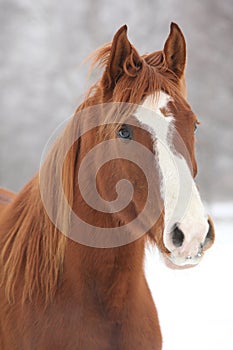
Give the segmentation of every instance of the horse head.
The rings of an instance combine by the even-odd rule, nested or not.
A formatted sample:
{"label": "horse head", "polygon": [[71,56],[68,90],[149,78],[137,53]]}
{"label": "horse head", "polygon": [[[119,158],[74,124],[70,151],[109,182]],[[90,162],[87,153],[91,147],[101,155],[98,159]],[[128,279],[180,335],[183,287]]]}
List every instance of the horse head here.
{"label": "horse head", "polygon": [[[179,27],[172,22],[169,35],[162,50],[141,56],[128,39],[126,26],[121,27],[114,36],[112,43],[105,46],[95,53],[95,62],[104,69],[102,77],[92,88],[84,102],[77,110],[68,128],[70,132],[67,137],[73,155],[70,159],[65,152],[66,161],[60,164],[69,164],[62,169],[65,181],[71,184],[68,192],[72,194],[69,204],[72,208],[71,213],[72,232],[69,236],[80,243],[96,247],[113,247],[126,244],[145,236],[154,241],[170,266],[176,267],[197,265],[214,240],[214,229],[212,221],[205,211],[195,180],[197,165],[195,154],[195,134],[199,121],[187,101],[185,74],[186,58],[186,46],[184,37]],[[70,171],[63,170],[74,168],[71,181]]]}

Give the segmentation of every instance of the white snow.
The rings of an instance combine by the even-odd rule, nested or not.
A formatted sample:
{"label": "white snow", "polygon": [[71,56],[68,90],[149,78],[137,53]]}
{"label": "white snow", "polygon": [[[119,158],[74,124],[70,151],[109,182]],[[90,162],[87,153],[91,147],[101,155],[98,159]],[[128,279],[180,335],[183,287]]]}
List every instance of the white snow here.
{"label": "white snow", "polygon": [[155,248],[147,250],[145,268],[148,282],[159,314],[164,343],[163,350],[233,350],[233,282],[233,232],[232,204],[225,205],[216,204],[213,211],[215,223],[216,235],[216,240],[214,246],[207,252],[199,265],[195,268],[184,270],[170,270],[164,265],[160,256]]}

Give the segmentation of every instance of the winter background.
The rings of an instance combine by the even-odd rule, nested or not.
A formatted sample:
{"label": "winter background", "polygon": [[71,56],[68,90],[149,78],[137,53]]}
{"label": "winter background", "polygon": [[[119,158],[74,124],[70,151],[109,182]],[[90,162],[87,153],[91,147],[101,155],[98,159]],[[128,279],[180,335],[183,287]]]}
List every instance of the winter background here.
{"label": "winter background", "polygon": [[17,191],[31,178],[38,168],[43,148],[48,138],[57,125],[72,114],[89,85],[87,78],[88,66],[81,63],[94,49],[111,40],[115,32],[125,22],[129,28],[129,38],[141,53],[154,51],[162,48],[169,31],[170,22],[175,21],[180,25],[186,37],[188,53],[187,80],[189,101],[201,122],[197,135],[197,155],[199,166],[198,184],[202,195],[216,223],[216,243],[197,268],[183,271],[173,271],[165,267],[155,250],[148,250],[145,267],[150,287],[158,309],[164,340],[164,350],[233,350],[233,265],[232,261],[233,241],[233,166],[232,147],[233,127],[232,104],[233,81],[232,66],[233,4],[232,0],[140,0],[117,1],[99,0],[58,0],[0,0],[0,185]]}

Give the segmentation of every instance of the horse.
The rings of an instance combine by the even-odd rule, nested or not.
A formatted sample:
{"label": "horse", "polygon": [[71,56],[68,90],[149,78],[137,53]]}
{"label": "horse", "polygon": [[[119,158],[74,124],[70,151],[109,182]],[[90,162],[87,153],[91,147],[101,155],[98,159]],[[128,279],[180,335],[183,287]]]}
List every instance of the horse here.
{"label": "horse", "polygon": [[[162,337],[157,310],[152,298],[144,273],[144,258],[147,241],[155,245],[169,267],[179,269],[193,267],[200,262],[205,252],[213,244],[215,235],[213,222],[206,213],[195,183],[197,169],[194,132],[199,122],[187,101],[185,74],[186,60],[186,44],[183,33],[177,24],[171,23],[170,31],[162,50],[140,55],[128,38],[126,24],[116,32],[111,43],[105,45],[93,54],[93,64],[100,67],[102,75],[89,91],[64,130],[54,143],[39,171],[17,195],[1,188],[0,197],[0,350],[64,350],[127,350],[131,349],[162,350]],[[114,159],[107,155],[109,150],[113,151]],[[180,191],[183,187],[185,191],[180,198]],[[128,203],[124,198],[131,194]],[[125,151],[130,150],[128,160]],[[90,153],[91,158],[83,164]],[[96,208],[101,201],[101,209]],[[188,199],[183,195],[189,193]]]}

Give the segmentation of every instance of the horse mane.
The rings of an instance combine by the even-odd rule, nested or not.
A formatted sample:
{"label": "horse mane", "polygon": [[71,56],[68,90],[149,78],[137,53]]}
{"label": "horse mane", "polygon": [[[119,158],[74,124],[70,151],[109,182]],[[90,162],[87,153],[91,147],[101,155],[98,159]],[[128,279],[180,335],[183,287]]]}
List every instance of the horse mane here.
{"label": "horse mane", "polygon": [[[2,273],[0,276],[0,286],[5,288],[5,294],[10,302],[14,302],[17,296],[24,302],[43,296],[43,301],[48,302],[52,300],[58,287],[62,271],[67,239],[65,235],[61,233],[48,216],[42,202],[40,187],[40,178],[38,173],[22,190],[16,197],[14,201],[7,206],[1,221],[0,234],[1,238],[0,247],[0,263],[2,266]],[[63,207],[63,202],[60,198],[62,192],[57,189],[54,179],[57,169],[57,160],[61,158],[66,148],[66,142],[75,130],[77,120],[73,119],[68,125],[63,133],[54,144],[42,167],[42,169],[46,177],[46,185],[49,190],[51,201],[56,217],[60,216],[66,226],[69,218],[69,215]],[[63,174],[63,189],[69,202],[72,203],[73,199],[73,189],[74,173],[76,157],[76,145],[73,145],[67,155],[64,161]],[[23,279],[23,288],[20,292],[17,287],[22,283],[16,283]]]}
{"label": "horse mane", "polygon": [[[24,302],[35,297],[42,298],[47,303],[53,299],[61,279],[67,239],[50,220],[43,206],[39,186],[39,175],[37,174],[24,188],[7,208],[1,220],[0,262],[2,266],[2,273],[0,277],[0,285],[5,287],[5,295],[12,302],[18,297]],[[60,196],[53,184],[53,179],[57,169],[57,160],[64,151],[66,143],[70,136],[79,127],[77,115],[79,111],[91,106],[102,102],[127,102],[137,104],[141,103],[146,94],[158,92],[163,90],[172,96],[179,96],[176,86],[177,77],[167,67],[161,50],[149,55],[143,55],[140,69],[135,65],[133,60],[136,50],[133,46],[131,55],[124,66],[124,73],[117,83],[108,101],[103,101],[103,94],[106,87],[103,77],[90,88],[83,102],[78,108],[70,122],[63,133],[52,148],[43,166],[47,181],[47,185],[51,192],[51,201],[57,216],[61,215],[65,225],[69,225],[69,213],[65,212],[60,201]],[[75,143],[72,147],[64,162],[63,173],[63,187],[70,205],[73,203],[74,174],[79,144]],[[93,66],[106,67],[111,52],[111,44],[107,44],[92,55]],[[17,283],[22,278],[24,282],[20,291]]]}

